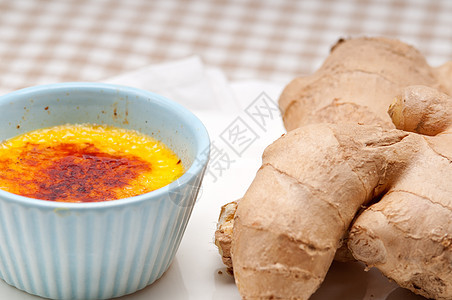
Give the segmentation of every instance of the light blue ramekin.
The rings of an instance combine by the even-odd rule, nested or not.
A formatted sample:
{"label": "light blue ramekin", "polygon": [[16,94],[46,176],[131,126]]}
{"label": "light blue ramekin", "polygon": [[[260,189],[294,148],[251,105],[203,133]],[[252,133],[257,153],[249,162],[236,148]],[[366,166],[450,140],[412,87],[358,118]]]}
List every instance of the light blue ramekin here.
{"label": "light blue ramekin", "polygon": [[0,97],[0,141],[35,129],[70,123],[88,123],[105,124],[137,130],[161,140],[178,154],[187,171],[179,180],[152,192],[131,198],[95,203],[63,203],[26,198],[0,190],[0,276],[5,282],[29,293],[52,299],[106,299],[132,293],[152,283],[166,271],[175,255],[193,208],[209,157],[210,141],[205,127],[193,114],[179,104],[151,92],[123,86],[95,83],[61,83],[27,88]]}

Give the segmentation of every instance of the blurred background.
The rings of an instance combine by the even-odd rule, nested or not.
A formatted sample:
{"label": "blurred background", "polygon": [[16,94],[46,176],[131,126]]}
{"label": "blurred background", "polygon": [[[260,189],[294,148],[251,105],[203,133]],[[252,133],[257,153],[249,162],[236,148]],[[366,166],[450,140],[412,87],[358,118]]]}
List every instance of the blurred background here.
{"label": "blurred background", "polygon": [[221,68],[229,80],[256,79],[286,81],[298,75],[311,73],[319,66],[338,39],[363,35],[374,36],[379,35],[401,39],[419,49],[426,57],[429,63],[435,66],[452,59],[452,1],[444,0],[346,0],[342,1],[334,0],[216,0],[212,1],[152,0],[75,0],[57,1],[35,0],[0,1],[0,91],[8,91],[37,84],[67,81],[96,81],[153,64],[170,61],[194,55],[199,56],[205,65]]}

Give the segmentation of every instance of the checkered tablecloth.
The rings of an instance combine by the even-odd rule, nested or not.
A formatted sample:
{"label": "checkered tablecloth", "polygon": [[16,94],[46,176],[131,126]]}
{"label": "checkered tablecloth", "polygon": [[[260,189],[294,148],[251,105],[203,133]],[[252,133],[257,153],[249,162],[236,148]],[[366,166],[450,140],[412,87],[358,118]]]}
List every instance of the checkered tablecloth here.
{"label": "checkered tablecloth", "polygon": [[14,1],[0,0],[0,90],[12,90],[37,84],[66,81],[95,81],[148,65],[199,54],[205,64],[221,68],[230,80],[246,79],[287,80],[297,75],[311,73],[319,66],[338,38],[366,35],[381,35],[397,38],[416,46],[433,66],[452,59],[452,1],[446,0],[361,0],[313,0],[307,1],[285,0],[223,0],[213,1],[153,0],[70,0],[64,1],[20,0]]}

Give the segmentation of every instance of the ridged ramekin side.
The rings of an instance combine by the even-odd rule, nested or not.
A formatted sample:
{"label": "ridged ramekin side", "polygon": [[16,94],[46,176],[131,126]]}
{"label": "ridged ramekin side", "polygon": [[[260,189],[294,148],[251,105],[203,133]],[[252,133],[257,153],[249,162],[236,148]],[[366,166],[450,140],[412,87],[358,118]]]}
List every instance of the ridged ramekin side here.
{"label": "ridged ramekin side", "polygon": [[[129,294],[150,284],[160,277],[165,272],[172,260],[178,247],[193,207],[197,192],[196,188],[189,190],[189,195],[183,193],[188,192],[179,186],[180,190],[179,196],[185,199],[183,204],[170,197],[163,197],[149,201],[143,201],[124,206],[113,206],[109,209],[78,210],[64,209],[50,209],[46,207],[28,207],[22,204],[0,201],[0,275],[7,283],[32,294],[55,299],[105,299]],[[197,175],[193,180],[199,180]]]}

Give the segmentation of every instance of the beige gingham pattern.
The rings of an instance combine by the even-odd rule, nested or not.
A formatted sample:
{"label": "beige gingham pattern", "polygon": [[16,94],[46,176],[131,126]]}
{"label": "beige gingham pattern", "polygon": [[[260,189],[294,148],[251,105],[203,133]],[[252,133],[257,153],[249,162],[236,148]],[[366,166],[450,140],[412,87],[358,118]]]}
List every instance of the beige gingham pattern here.
{"label": "beige gingham pattern", "polygon": [[230,80],[250,79],[287,80],[298,75],[313,72],[321,63],[338,38],[365,35],[381,35],[397,38],[414,45],[424,54],[433,66],[452,59],[452,0],[408,0],[404,1],[376,0],[353,1],[325,0],[300,1],[292,0],[220,0],[216,1],[150,0],[77,0],[55,1],[33,0],[0,1],[0,90],[12,90],[37,84],[67,81],[95,81],[148,65],[199,54],[205,64],[221,68]]}

